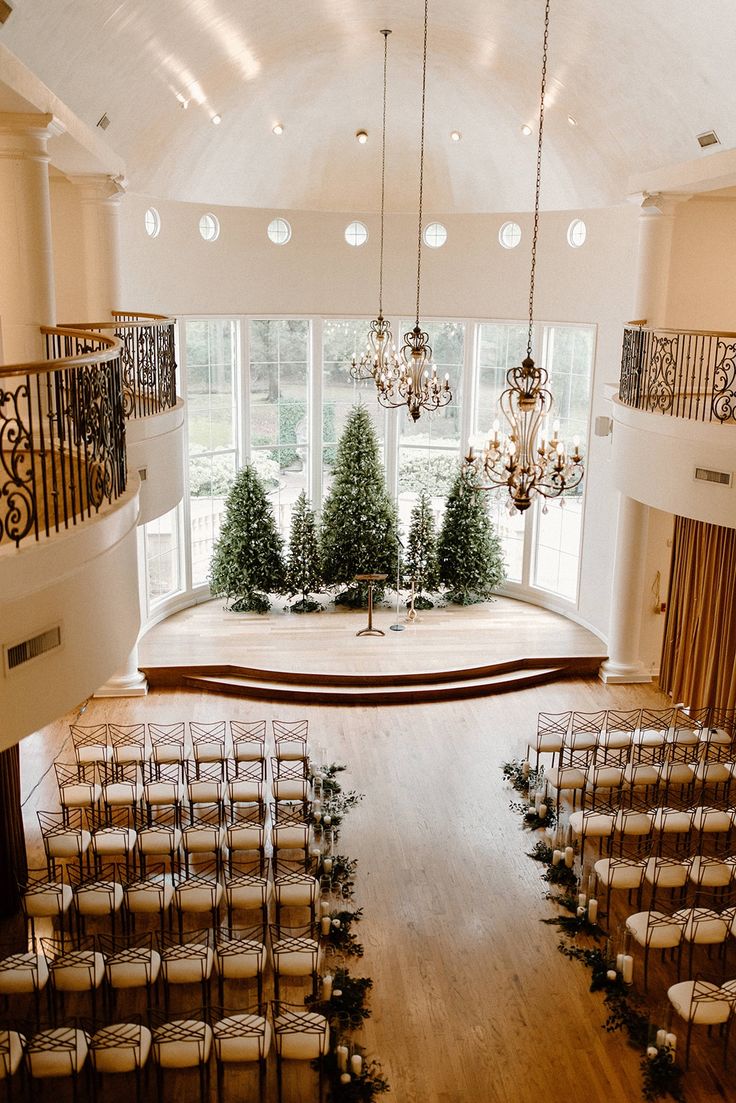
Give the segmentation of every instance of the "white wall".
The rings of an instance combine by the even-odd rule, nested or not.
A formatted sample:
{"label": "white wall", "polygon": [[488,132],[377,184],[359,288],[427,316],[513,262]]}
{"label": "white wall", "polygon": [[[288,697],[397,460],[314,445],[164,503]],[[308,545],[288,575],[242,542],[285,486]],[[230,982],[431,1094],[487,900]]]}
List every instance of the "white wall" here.
{"label": "white wall", "polygon": [[695,197],[677,209],[673,235],[666,320],[668,327],[732,332],[736,331],[736,266],[733,259],[736,254],[736,197],[706,196]]}

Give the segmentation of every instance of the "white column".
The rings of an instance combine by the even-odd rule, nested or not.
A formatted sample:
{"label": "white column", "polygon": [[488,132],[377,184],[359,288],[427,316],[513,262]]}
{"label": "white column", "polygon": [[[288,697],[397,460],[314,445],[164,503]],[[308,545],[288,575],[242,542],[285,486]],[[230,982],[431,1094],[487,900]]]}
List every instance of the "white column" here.
{"label": "white column", "polygon": [[120,251],[119,208],[124,189],[119,179],[102,175],[72,177],[79,191],[82,216],[81,260],[83,265],[85,298],[83,317],[64,321],[92,322],[109,320],[112,310],[121,310],[120,295]]}
{"label": "white column", "polygon": [[[651,673],[645,670],[640,658],[641,621],[644,609],[645,566],[650,508],[620,493],[610,607],[610,624],[608,638],[609,657],[600,668],[600,678],[606,682],[651,682]],[[675,211],[678,205],[688,199],[688,195],[646,194],[640,197],[639,232],[633,318],[655,328],[663,326],[666,320],[668,282]]]}
{"label": "white column", "polygon": [[45,358],[45,347],[39,326],[55,324],[55,295],[47,145],[49,137],[62,132],[50,114],[0,114],[0,257],[3,263],[0,278],[0,323],[2,327],[2,359],[7,364],[37,361]]}
{"label": "white column", "polygon": [[129,654],[124,667],[107,680],[105,684],[95,691],[94,697],[98,698],[107,697],[119,697],[142,696],[146,695],[148,687],[146,679],[142,672],[138,669],[138,647],[136,643]]}
{"label": "white column", "polygon": [[600,668],[600,678],[605,682],[651,682],[651,673],[645,670],[639,657],[640,629],[643,606],[644,570],[650,508],[633,499],[620,494],[619,502],[608,642],[609,657]]}

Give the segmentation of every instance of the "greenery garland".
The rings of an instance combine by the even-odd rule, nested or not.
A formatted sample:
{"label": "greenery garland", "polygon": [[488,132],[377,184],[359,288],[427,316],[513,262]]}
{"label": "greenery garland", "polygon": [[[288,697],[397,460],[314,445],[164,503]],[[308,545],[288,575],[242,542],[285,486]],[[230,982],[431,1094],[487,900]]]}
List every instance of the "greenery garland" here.
{"label": "greenery garland", "polygon": [[[567,958],[581,962],[591,970],[590,991],[603,991],[607,1016],[603,1028],[609,1033],[624,1029],[632,1046],[645,1051],[640,1061],[643,1099],[648,1103],[670,1096],[677,1103],[686,1103],[682,1084],[683,1070],[676,1062],[672,1046],[648,1046],[649,1020],[640,997],[632,993],[601,949],[593,947],[584,948],[561,939],[557,948]],[[606,932],[596,924],[590,924],[586,914],[580,915],[575,890],[578,886],[578,878],[571,868],[562,863],[552,864],[554,850],[541,839],[527,855],[546,868],[542,878],[548,883],[569,889],[562,894],[548,892],[545,897],[572,914],[543,919],[543,923],[555,926],[570,940],[582,934],[598,941]],[[530,787],[537,788],[543,778],[543,770],[535,770],[525,761],[513,760],[502,765],[503,776],[521,796],[528,796]],[[538,829],[552,826],[548,818],[541,819],[529,804],[511,801],[510,808],[523,816],[525,827]]]}
{"label": "greenery garland", "polygon": [[354,922],[359,922],[362,917],[363,909],[359,908],[353,912],[345,910],[330,913],[329,917],[331,921],[330,930],[323,940],[326,945],[334,952],[350,956],[363,957],[364,948],[350,928]]}

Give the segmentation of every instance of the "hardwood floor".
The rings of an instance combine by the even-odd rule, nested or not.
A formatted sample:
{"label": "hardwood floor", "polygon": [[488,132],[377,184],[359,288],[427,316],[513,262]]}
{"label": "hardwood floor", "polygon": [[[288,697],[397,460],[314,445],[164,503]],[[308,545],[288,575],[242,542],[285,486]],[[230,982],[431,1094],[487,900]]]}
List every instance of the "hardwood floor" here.
{"label": "hardwood floor", "polygon": [[[347,817],[338,849],[359,860],[355,903],[366,910],[358,932],[366,954],[351,967],[354,974],[373,977],[372,1014],[359,1038],[383,1065],[399,1103],[533,1103],[552,1098],[572,1103],[633,1103],[641,1098],[639,1055],[620,1034],[605,1034],[601,996],[588,992],[588,971],[557,953],[558,933],[539,922],[556,911],[545,896],[538,865],[524,856],[535,839],[523,831],[498,767],[506,758],[523,757],[538,711],[667,704],[666,698],[651,686],[605,686],[593,680],[571,680],[495,697],[449,703],[380,707],[328,708],[254,702],[178,690],[157,690],[144,699],[90,700],[83,715],[83,723],[309,717],[312,741],[326,745],[328,759],[349,764],[346,786],[365,793],[365,800]],[[72,757],[68,726],[75,712],[26,739],[22,749],[25,817],[30,851],[40,857],[35,811],[56,806],[52,759]],[[696,1027],[686,1089],[688,1103],[709,1103],[731,1097],[718,1041]],[[649,1006],[660,1008],[675,968],[652,961]],[[285,1083],[284,1101],[316,1099],[315,1079],[290,1071]],[[254,1075],[230,1073],[225,1099],[257,1099]],[[184,1100],[197,1090],[195,1078],[179,1075],[166,1080],[165,1100]],[[129,1088],[107,1077],[104,1096],[112,1103],[124,1100]],[[625,894],[619,894],[617,921],[626,913]]]}

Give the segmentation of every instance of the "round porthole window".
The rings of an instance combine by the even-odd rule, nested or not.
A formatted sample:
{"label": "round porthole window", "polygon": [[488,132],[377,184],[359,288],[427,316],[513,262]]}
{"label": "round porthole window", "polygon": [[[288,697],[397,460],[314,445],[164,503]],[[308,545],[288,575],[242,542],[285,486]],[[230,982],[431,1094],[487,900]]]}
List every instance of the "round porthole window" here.
{"label": "round porthole window", "polygon": [[211,213],[207,213],[202,216],[199,222],[199,231],[203,239],[208,242],[214,241],[219,237],[220,229],[219,221],[215,215]]}
{"label": "round porthole window", "polygon": [[574,219],[569,225],[567,233],[567,240],[569,245],[574,248],[579,248],[584,244],[587,234],[587,228],[585,222],[581,219]]}
{"label": "round porthole window", "polygon": [[521,228],[518,223],[512,221],[508,221],[501,226],[498,236],[499,242],[503,248],[508,249],[516,248],[521,243]]}
{"label": "round porthole window", "polygon": [[144,217],[144,224],[147,235],[152,238],[157,237],[160,231],[161,222],[159,213],[153,206],[146,210]]}
{"label": "round porthole window", "polygon": [[439,248],[445,244],[447,239],[447,231],[444,225],[438,222],[434,222],[427,225],[424,230],[423,239],[426,245],[432,248]]}
{"label": "round porthole window", "polygon": [[284,245],[290,240],[291,234],[291,227],[288,221],[282,218],[276,218],[269,223],[267,230],[268,236],[271,242],[277,245]]}
{"label": "round porthole window", "polygon": [[366,226],[362,223],[358,221],[353,221],[345,228],[345,239],[348,244],[355,247],[363,246],[368,238],[368,232]]}

